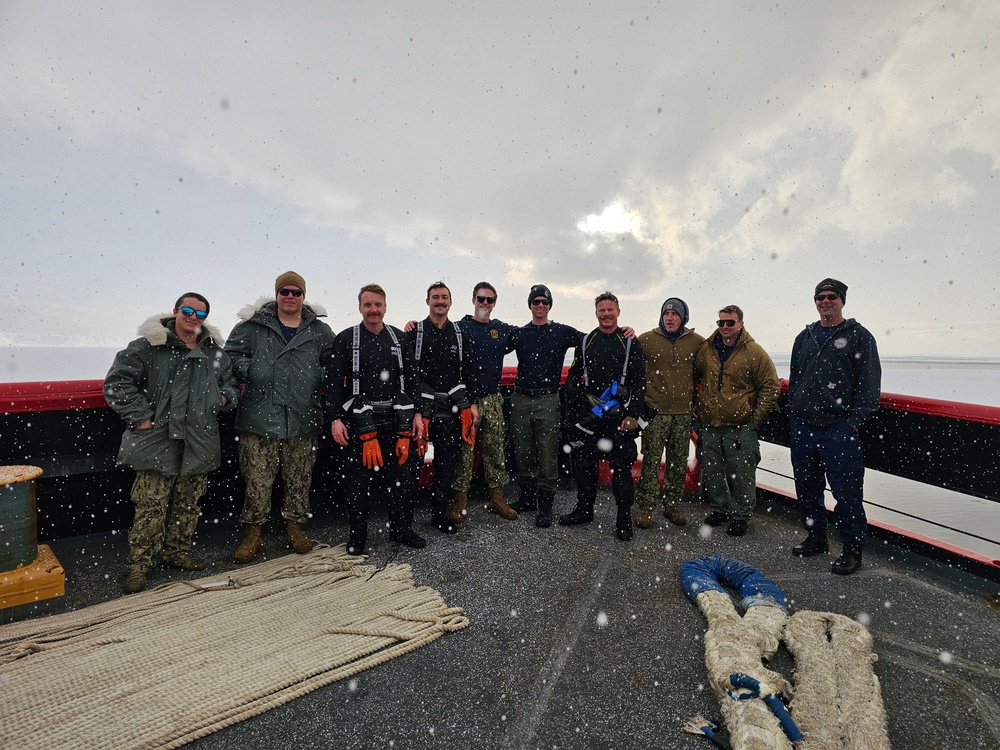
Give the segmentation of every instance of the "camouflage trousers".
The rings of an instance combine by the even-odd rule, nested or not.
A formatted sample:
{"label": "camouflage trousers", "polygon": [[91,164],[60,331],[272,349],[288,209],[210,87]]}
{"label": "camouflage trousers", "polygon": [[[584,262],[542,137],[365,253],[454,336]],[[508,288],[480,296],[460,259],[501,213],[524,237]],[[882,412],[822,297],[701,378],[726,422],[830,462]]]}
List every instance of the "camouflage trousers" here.
{"label": "camouflage trousers", "polygon": [[[654,510],[659,496],[664,508],[677,506],[683,494],[689,449],[692,420],[690,414],[657,414],[642,432],[641,445],[643,456],[642,470],[636,491],[636,502],[642,510]],[[658,480],[660,459],[665,453],[664,483],[661,491]]]}
{"label": "camouflage trousers", "polygon": [[239,464],[246,487],[245,500],[239,521],[246,524],[264,524],[270,515],[272,488],[280,466],[285,494],[282,515],[285,520],[305,524],[310,516],[309,494],[318,446],[318,438],[293,438],[283,439],[246,433],[240,433]]}
{"label": "camouflage trousers", "polygon": [[[483,397],[478,401],[479,419],[477,427],[477,439],[481,445],[484,474],[487,487],[491,489],[506,486],[511,480],[506,470],[505,449],[506,434],[503,410],[503,396],[497,393]],[[471,483],[475,451],[475,447],[462,441],[460,457],[455,469],[452,485],[453,491],[468,492]]]}
{"label": "camouflage trousers", "polygon": [[167,558],[189,550],[201,511],[198,504],[208,487],[207,475],[167,476],[155,471],[138,471],[131,492],[131,500],[135,507],[135,518],[128,538],[129,548],[127,567],[146,570],[152,567],[160,556]]}

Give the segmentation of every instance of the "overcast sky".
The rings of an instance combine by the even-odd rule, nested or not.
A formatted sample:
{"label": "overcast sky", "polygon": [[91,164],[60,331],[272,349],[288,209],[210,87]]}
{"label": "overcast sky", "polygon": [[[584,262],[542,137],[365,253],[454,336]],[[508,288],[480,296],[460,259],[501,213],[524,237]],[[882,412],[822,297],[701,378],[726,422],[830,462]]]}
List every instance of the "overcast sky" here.
{"label": "overcast sky", "polygon": [[773,354],[787,353],[798,330],[817,317],[811,295],[820,278],[835,276],[850,286],[845,312],[873,330],[883,355],[996,356],[996,245],[1000,230],[1000,2],[614,2],[437,3],[433,2],[2,2],[0,6],[0,243],[5,281],[0,290],[0,345],[125,345],[145,317],[168,310],[182,291],[200,291],[212,301],[211,321],[228,334],[240,307],[271,293],[276,275],[292,268],[307,278],[307,300],[326,306],[335,331],[357,322],[357,288],[376,281],[388,289],[388,323],[424,316],[428,283],[444,278],[456,297],[453,319],[469,311],[472,285],[485,278],[500,290],[497,318],[527,323],[527,289],[545,282],[554,292],[553,318],[589,330],[594,324],[592,297],[608,288],[621,297],[623,322],[643,331],[655,326],[663,298],[678,295],[691,305],[693,327],[708,335],[721,305],[740,304],[750,333]]}

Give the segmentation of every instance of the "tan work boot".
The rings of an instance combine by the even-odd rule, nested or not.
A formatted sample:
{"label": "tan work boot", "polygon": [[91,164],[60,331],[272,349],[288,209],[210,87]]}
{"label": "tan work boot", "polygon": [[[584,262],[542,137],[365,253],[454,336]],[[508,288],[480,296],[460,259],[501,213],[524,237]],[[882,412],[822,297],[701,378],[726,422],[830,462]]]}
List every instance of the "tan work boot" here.
{"label": "tan work boot", "polygon": [[663,515],[672,523],[679,526],[687,524],[687,520],[683,513],[674,506],[663,506]]}
{"label": "tan work boot", "polygon": [[468,493],[455,490],[453,496],[453,500],[448,509],[448,519],[454,524],[461,524],[466,520],[468,503]]}
{"label": "tan work boot", "polygon": [[502,487],[490,488],[490,495],[486,511],[494,513],[506,520],[514,520],[518,517],[518,513],[506,503],[504,492]]}
{"label": "tan work boot", "polygon": [[292,521],[287,521],[287,542],[296,554],[305,554],[311,551],[316,543],[305,534],[302,524]]}
{"label": "tan work boot", "polygon": [[647,529],[651,528],[653,516],[653,510],[641,509],[640,510],[636,517],[635,523],[638,528]]}
{"label": "tan work boot", "polygon": [[206,569],[206,562],[192,555],[188,552],[180,552],[163,559],[163,564],[172,568],[189,571],[200,571]]}
{"label": "tan work boot", "polygon": [[123,582],[123,589],[126,594],[138,593],[144,590],[146,586],[146,573],[144,569],[139,567],[131,567],[127,569]]}
{"label": "tan work boot", "polygon": [[260,551],[263,545],[263,541],[261,535],[262,525],[258,524],[245,524],[244,538],[234,552],[234,560],[238,563],[247,563],[252,562]]}

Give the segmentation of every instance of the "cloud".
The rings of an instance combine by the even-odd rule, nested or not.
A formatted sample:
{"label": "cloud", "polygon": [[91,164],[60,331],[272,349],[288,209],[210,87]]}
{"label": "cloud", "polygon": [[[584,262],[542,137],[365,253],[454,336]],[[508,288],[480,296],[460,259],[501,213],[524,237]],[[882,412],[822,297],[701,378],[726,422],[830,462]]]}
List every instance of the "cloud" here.
{"label": "cloud", "polygon": [[[592,296],[608,287],[639,305],[680,289],[700,308],[756,295],[775,308],[796,285],[808,288],[816,268],[835,266],[883,281],[889,256],[915,288],[933,287],[943,272],[930,245],[975,258],[997,229],[990,213],[998,189],[989,181],[1000,162],[1000,61],[991,39],[1000,11],[990,2],[746,6],[616,4],[613,8],[536,1],[456,10],[450,4],[362,4],[182,3],[166,6],[111,1],[100,6],[16,4],[7,9],[0,56],[0,146],[19,171],[3,185],[17,209],[2,240],[52,274],[51,295],[100,294],[100,283],[83,278],[96,259],[114,259],[134,307],[137,288],[155,283],[148,296],[168,298],[188,281],[181,265],[150,279],[149,260],[178,251],[215,265],[213,307],[246,302],[262,291],[259,280],[292,263],[320,279],[330,300],[349,300],[359,283],[387,278],[395,313],[421,313],[420,302],[396,303],[420,279],[502,280],[501,298],[541,280],[557,290],[560,316],[590,320]],[[963,290],[976,278],[952,262],[945,267]],[[972,294],[962,292],[955,314],[973,318]],[[897,315],[888,298],[879,316]]]}

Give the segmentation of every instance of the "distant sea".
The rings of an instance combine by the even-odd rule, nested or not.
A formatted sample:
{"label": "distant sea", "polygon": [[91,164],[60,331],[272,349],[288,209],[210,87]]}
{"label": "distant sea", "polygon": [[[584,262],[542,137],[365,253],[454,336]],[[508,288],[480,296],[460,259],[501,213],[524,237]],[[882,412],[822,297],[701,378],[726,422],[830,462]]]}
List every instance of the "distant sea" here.
{"label": "distant sea", "polygon": [[[973,358],[903,357],[883,357],[883,392],[997,406],[1000,406],[1000,359]],[[0,382],[104,379],[118,349],[101,347],[24,347],[0,346]],[[774,360],[780,376],[784,378],[788,376],[789,355],[775,355]],[[506,364],[516,364],[516,359],[508,358]]]}

